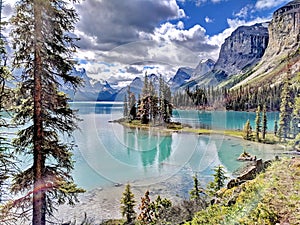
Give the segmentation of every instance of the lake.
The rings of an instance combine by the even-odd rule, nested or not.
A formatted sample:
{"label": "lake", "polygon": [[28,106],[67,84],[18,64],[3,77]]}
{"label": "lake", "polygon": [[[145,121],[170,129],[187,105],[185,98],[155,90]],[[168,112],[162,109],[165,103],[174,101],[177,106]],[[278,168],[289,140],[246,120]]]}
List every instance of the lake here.
{"label": "lake", "polygon": [[[75,133],[75,140],[77,144],[74,155],[75,162],[74,178],[77,184],[88,190],[95,188],[129,182],[139,185],[150,185],[167,180],[175,176],[185,177],[192,182],[192,177],[195,172],[201,181],[207,183],[211,178],[213,168],[218,165],[223,165],[229,176],[244,164],[235,160],[244,150],[264,159],[274,158],[274,154],[279,154],[280,150],[273,149],[273,146],[263,145],[221,135],[204,136],[195,134],[180,133],[174,133],[167,135],[152,130],[134,129],[126,128],[117,123],[108,122],[122,117],[122,103],[112,102],[72,102],[72,107],[77,110],[83,121],[79,122],[81,130]],[[175,110],[173,120],[188,124],[194,127],[206,126],[215,129],[242,129],[248,118],[254,128],[255,113],[251,112],[215,111],[207,112]],[[277,112],[269,112],[268,117],[268,128],[273,131],[274,120],[279,116]]]}

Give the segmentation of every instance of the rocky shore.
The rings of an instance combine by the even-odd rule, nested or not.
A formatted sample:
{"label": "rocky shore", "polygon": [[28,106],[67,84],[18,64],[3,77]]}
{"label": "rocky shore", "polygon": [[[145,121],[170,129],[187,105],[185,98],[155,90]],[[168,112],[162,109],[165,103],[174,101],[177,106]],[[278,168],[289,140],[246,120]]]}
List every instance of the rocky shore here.
{"label": "rocky shore", "polygon": [[[56,216],[57,222],[62,223],[76,222],[76,224],[80,224],[84,219],[86,213],[88,219],[94,224],[98,224],[109,219],[117,219],[122,218],[120,211],[120,200],[125,188],[125,184],[118,184],[114,185],[105,187],[97,188],[80,195],[79,199],[79,203],[73,206],[63,205],[59,207]],[[150,192],[150,198],[154,200],[159,194],[162,198],[167,198],[171,200],[173,204],[179,203],[186,196],[183,196],[183,189],[185,189],[186,182],[182,180],[182,176],[176,175],[175,176],[166,181],[148,186],[144,186],[138,183],[130,183],[132,188],[132,192],[134,193],[136,202],[136,210],[138,206],[141,198],[148,189]]]}

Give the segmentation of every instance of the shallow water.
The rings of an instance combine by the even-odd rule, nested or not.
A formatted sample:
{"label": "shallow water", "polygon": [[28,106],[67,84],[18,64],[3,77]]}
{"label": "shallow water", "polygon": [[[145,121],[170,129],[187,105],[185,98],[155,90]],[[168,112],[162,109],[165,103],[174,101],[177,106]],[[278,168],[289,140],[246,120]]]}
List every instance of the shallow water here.
{"label": "shallow water", "polygon": [[[274,158],[274,154],[279,154],[280,150],[274,150],[272,146],[253,143],[242,140],[221,135],[204,136],[195,134],[175,133],[168,135],[152,130],[132,129],[124,127],[116,123],[108,123],[122,116],[122,105],[114,103],[72,103],[72,107],[79,109],[80,116],[83,120],[80,124],[81,130],[75,133],[75,140],[78,146],[73,157],[76,159],[74,174],[75,181],[81,186],[88,190],[102,186],[107,186],[119,183],[131,182],[137,185],[152,185],[156,183],[166,181],[176,175],[191,180],[191,176],[196,172],[201,181],[205,183],[211,179],[212,169],[216,166],[222,164],[225,168],[229,175],[245,164],[235,159],[245,150],[260,158],[267,159]],[[255,113],[245,112],[208,112],[186,111],[179,110],[175,113],[174,120],[189,124],[195,127],[206,125],[215,129],[241,129],[248,118],[254,124]],[[278,119],[278,113],[268,113],[270,128],[276,116]]]}

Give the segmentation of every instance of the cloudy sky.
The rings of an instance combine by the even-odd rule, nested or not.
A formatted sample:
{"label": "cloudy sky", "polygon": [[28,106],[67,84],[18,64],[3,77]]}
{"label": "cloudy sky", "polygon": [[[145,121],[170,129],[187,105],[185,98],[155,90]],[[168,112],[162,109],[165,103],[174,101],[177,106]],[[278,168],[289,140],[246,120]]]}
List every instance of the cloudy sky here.
{"label": "cloudy sky", "polygon": [[[219,49],[225,38],[229,36],[233,30],[242,25],[251,25],[258,22],[263,22],[271,20],[273,12],[280,7],[289,2],[289,0],[85,0],[75,6],[80,17],[80,21],[76,26],[76,33],[81,39],[78,43],[80,48],[76,56],[80,63],[80,67],[84,67],[90,77],[107,80],[117,85],[125,85],[136,76],[143,76],[145,71],[159,73],[167,77],[174,75],[177,69],[182,66],[195,67],[202,60],[210,58],[216,60],[218,57]],[[4,16],[8,17],[12,13],[15,0],[5,0]]]}

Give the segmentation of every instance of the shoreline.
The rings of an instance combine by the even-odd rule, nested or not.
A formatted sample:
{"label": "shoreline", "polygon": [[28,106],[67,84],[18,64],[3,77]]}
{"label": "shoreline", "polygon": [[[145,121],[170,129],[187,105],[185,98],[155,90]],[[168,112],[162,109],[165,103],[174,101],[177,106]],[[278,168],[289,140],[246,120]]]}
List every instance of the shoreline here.
{"label": "shoreline", "polygon": [[[259,142],[251,140],[247,140],[243,138],[243,130],[227,130],[219,129],[221,130],[216,129],[194,128],[193,128],[189,125],[185,124],[181,124],[176,122],[171,122],[171,127],[173,125],[172,124],[176,124],[174,128],[168,128],[167,126],[161,125],[156,125],[154,126],[150,124],[145,124],[126,122],[124,118],[122,118],[117,120],[111,121],[107,121],[110,123],[117,123],[123,126],[128,128],[133,129],[151,130],[159,132],[163,134],[170,135],[173,133],[185,133],[189,134],[208,135],[222,135],[228,137],[234,137],[252,143],[262,144],[267,145],[276,146],[276,148],[287,148],[284,144],[280,143],[270,143],[270,141],[272,142],[274,137],[273,134],[266,134],[268,135],[266,136],[271,135],[271,140],[265,139],[269,142]],[[293,150],[288,147],[287,151]]]}
{"label": "shoreline", "polygon": [[[80,202],[72,206],[67,205],[59,206],[56,216],[59,220],[59,222],[75,222],[80,223],[84,218],[86,212],[87,218],[93,220],[93,224],[100,224],[104,221],[112,219],[121,219],[122,217],[120,211],[120,201],[125,188],[126,182],[123,183],[107,185],[90,190],[80,195],[79,198]],[[173,205],[179,203],[180,201],[188,198],[188,193],[192,186],[192,179],[193,171],[190,171],[189,168],[184,168],[184,172],[177,173],[164,180],[158,182],[157,178],[153,177],[145,180],[141,179],[141,180],[130,181],[131,189],[135,196],[136,204],[136,212],[140,203],[140,199],[144,194],[146,190],[150,190],[150,197],[153,202],[159,194],[163,198],[167,198],[171,200]],[[202,176],[200,181],[202,185],[212,177],[209,176]],[[268,148],[273,148],[273,146],[255,142],[260,146],[268,146]],[[228,137],[231,139],[238,141],[243,140],[237,137]],[[190,174],[190,177],[184,176],[183,173]],[[233,172],[233,177],[237,177],[237,174]],[[244,140],[247,143],[251,144],[252,142]],[[280,148],[280,146],[276,146],[275,148]],[[245,161],[244,167],[247,166]]]}
{"label": "shoreline", "polygon": [[[207,135],[212,134],[221,135],[223,134],[227,136],[241,138],[239,139],[243,139],[242,135],[243,131],[241,130],[219,130],[215,129],[215,130],[210,129],[198,128],[193,128],[189,125],[177,123],[178,122],[173,122],[171,123],[169,129],[167,126],[161,125],[156,125],[154,126],[150,124],[140,124],[128,122],[125,122],[123,118],[120,119],[111,121],[107,121],[110,123],[117,123],[128,128],[133,128],[149,130],[154,130],[163,133],[191,133],[201,135]],[[171,127],[174,125],[174,128]]]}
{"label": "shoreline", "polygon": [[[126,183],[122,184],[114,185],[111,186],[107,185],[90,190],[82,194],[78,198],[80,203],[76,203],[74,206],[66,205],[62,205],[58,207],[58,211],[54,214],[60,223],[73,222],[81,223],[84,219],[86,213],[88,219],[92,220],[94,224],[100,224],[106,220],[115,219],[122,219],[120,207],[121,206],[120,201],[125,188]],[[141,198],[148,189],[149,191],[151,200],[154,201],[159,194],[163,198],[167,198],[171,200],[173,205],[177,204],[181,201],[187,198],[183,193],[179,193],[184,189],[189,188],[190,185],[185,182],[180,174],[176,174],[166,180],[155,183],[155,178],[150,178],[154,180],[150,185],[140,180],[129,182],[131,186],[131,191],[133,192],[136,203],[135,208],[136,212],[138,212],[138,207],[141,201]],[[190,181],[192,182],[192,173]]]}
{"label": "shoreline", "polygon": [[[65,205],[58,207],[58,211],[55,215],[59,222],[72,222],[76,221],[78,223],[82,222],[86,213],[88,219],[91,219],[93,224],[101,224],[103,221],[111,219],[120,219],[122,218],[120,210],[120,201],[125,188],[126,182],[119,184],[106,185],[102,187],[95,188],[84,193],[79,196],[80,202],[73,206]],[[192,171],[186,170],[187,174],[191,174],[190,178],[184,177],[179,173],[173,175],[165,180],[158,182],[155,177],[145,180],[137,180],[130,182],[132,192],[134,193],[136,202],[136,212],[140,203],[140,199],[144,194],[146,190],[150,190],[150,197],[152,201],[159,195],[163,198],[168,198],[175,204],[187,198],[188,192],[192,186]],[[284,148],[277,144],[268,144],[244,140],[241,135],[243,131],[231,131],[199,129],[188,127],[184,127],[180,130],[174,129],[170,129],[160,126],[152,126],[146,125],[142,127],[134,124],[122,123],[119,120],[118,123],[126,127],[136,129],[151,129],[167,135],[172,135],[172,133],[183,133],[208,136],[212,135],[220,136],[220,138],[235,139],[235,141],[241,141],[251,145],[255,144],[259,146],[266,146],[273,149],[281,150],[284,154]],[[201,182],[201,184],[207,177],[203,176]],[[232,173],[235,178],[236,174]],[[109,121],[112,122],[118,122],[116,121]]]}

